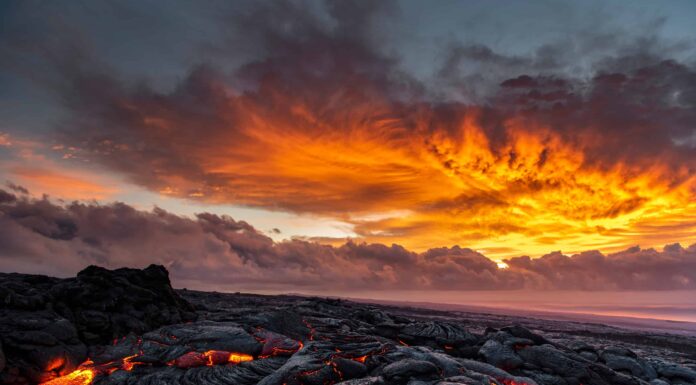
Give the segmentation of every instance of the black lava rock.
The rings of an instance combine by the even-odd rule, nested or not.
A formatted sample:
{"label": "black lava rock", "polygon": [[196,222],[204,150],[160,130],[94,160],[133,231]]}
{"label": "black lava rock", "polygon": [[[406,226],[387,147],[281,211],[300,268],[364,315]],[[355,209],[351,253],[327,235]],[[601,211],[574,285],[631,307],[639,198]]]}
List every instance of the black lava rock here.
{"label": "black lava rock", "polygon": [[35,275],[9,274],[0,274],[0,384],[36,383],[70,372],[87,359],[88,346],[108,343],[129,333],[141,334],[164,325],[195,320],[197,316],[192,305],[182,298],[171,288],[167,270],[163,266],[152,265],[143,270],[127,269],[109,270],[94,266],[84,269],[75,278],[61,279]]}
{"label": "black lava rock", "polygon": [[[355,303],[350,301],[294,296],[267,296],[172,290],[166,270],[158,265],[143,270],[121,269],[112,271],[92,266],[70,279],[0,273],[0,385],[36,384],[58,376],[84,374],[80,381],[56,383],[103,385],[181,385],[204,384],[239,385],[649,385],[673,385],[696,384],[696,374],[691,363],[685,365],[645,353],[648,346],[623,345],[580,336],[585,330],[564,334],[556,323],[552,330],[528,326],[529,319],[518,317],[503,324],[497,316],[468,315],[479,318],[472,322],[461,313],[438,312],[437,316],[412,309]],[[689,337],[682,336],[685,355],[671,357],[688,361]]]}

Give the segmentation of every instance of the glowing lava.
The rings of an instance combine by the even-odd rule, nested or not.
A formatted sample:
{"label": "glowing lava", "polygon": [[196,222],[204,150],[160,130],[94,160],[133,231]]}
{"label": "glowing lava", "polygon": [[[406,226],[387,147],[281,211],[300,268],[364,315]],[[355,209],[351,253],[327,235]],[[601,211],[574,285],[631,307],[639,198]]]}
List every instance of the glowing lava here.
{"label": "glowing lava", "polygon": [[122,369],[127,371],[131,371],[136,365],[140,365],[144,364],[140,362],[135,362],[132,360],[140,355],[138,354],[133,354],[135,355],[128,356],[124,358],[123,357],[123,362],[121,366]]}
{"label": "glowing lava", "polygon": [[367,355],[363,355],[363,356],[353,358],[353,360],[354,360],[361,363],[365,364],[366,360],[368,357]]}
{"label": "glowing lava", "polygon": [[241,353],[223,351],[213,350],[203,352],[189,352],[169,362],[168,365],[183,368],[190,368],[204,366],[211,366],[231,363],[236,364],[253,360],[252,356],[247,354]]}
{"label": "glowing lava", "polygon": [[78,369],[67,375],[56,378],[47,382],[42,383],[42,385],[87,385],[91,384],[96,374],[94,370],[90,368],[83,369]]}
{"label": "glowing lava", "polygon": [[253,359],[254,358],[249,355],[245,354],[241,354],[231,353],[228,358],[228,362],[237,364],[243,362],[245,362],[253,360]]}
{"label": "glowing lava", "polygon": [[[107,375],[119,370],[131,371],[135,366],[142,365],[146,365],[146,363],[134,361],[141,354],[135,354],[123,358],[119,361],[113,361],[97,365],[92,361],[88,359],[76,370],[68,374],[43,383],[41,385],[89,385],[99,373]],[[254,358],[250,355],[242,353],[212,350],[204,352],[189,352],[168,363],[171,366],[176,366],[183,369],[201,366],[210,366],[228,364],[239,364],[243,362],[252,361]]]}

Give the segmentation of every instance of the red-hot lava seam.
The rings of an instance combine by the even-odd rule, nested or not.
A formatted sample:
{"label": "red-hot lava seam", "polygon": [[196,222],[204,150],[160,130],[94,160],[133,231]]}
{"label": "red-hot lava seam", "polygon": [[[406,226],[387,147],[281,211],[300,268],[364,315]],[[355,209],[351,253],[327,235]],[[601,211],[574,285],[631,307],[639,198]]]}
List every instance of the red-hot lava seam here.
{"label": "red-hot lava seam", "polygon": [[296,345],[289,348],[287,347],[280,347],[275,344],[277,343],[286,341],[284,336],[279,335],[265,331],[261,327],[257,327],[255,333],[253,333],[253,337],[263,346],[262,351],[257,358],[267,358],[273,356],[289,356],[302,349],[305,345],[300,341],[294,341]]}
{"label": "red-hot lava seam", "polygon": [[315,328],[311,326],[311,325],[307,320],[303,319],[302,321],[304,324],[310,331],[308,338],[309,341],[313,341],[314,340]]}
{"label": "red-hot lava seam", "polygon": [[365,355],[359,356],[351,356],[344,353],[339,349],[335,348],[337,353],[330,355],[329,359],[324,361],[324,366],[314,369],[297,373],[295,376],[296,379],[311,377],[320,372],[328,366],[338,378],[336,381],[330,380],[325,382],[324,385],[331,385],[345,380],[343,372],[339,368],[334,358],[341,358],[350,359],[365,364],[368,358],[374,355],[381,355],[386,353],[388,347],[384,346],[378,351],[373,351]]}
{"label": "red-hot lava seam", "polygon": [[211,350],[202,353],[198,352],[189,352],[166,364],[170,366],[175,366],[184,369],[203,366],[211,366],[227,364],[237,364],[244,362],[252,361],[254,358],[250,355],[242,353],[237,353],[215,350]]}

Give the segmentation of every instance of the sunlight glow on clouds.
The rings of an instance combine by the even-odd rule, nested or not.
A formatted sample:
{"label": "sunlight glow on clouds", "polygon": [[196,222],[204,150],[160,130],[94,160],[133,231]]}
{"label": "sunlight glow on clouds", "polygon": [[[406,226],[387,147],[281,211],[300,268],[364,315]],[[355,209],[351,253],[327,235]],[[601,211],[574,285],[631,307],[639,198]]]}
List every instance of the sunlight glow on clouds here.
{"label": "sunlight glow on clouds", "polygon": [[123,203],[104,204],[75,202],[57,203],[45,198],[31,198],[25,190],[12,185],[7,191],[0,189],[0,253],[4,269],[64,276],[71,276],[88,264],[97,264],[108,267],[130,266],[143,267],[151,263],[164,264],[179,285],[191,285],[196,288],[226,290],[291,290],[348,295],[373,290],[589,290],[696,290],[696,244],[685,248],[677,244],[667,245],[661,251],[635,247],[610,254],[588,251],[570,257],[558,252],[547,254],[540,258],[516,257],[497,263],[475,250],[458,247],[439,247],[416,253],[399,245],[371,244],[351,241],[336,247],[296,239],[277,242],[244,221],[238,221],[228,216],[202,212],[193,217],[180,216],[161,209],[139,210]]}
{"label": "sunlight glow on clouds", "polygon": [[[1,65],[50,94],[61,112],[45,133],[0,134],[3,176],[35,192],[67,199],[125,200],[141,209],[161,204],[192,219],[197,205],[208,211],[239,213],[275,239],[310,240],[339,247],[348,239],[386,244],[396,243],[417,253],[436,247],[457,245],[477,250],[498,261],[518,255],[540,256],[557,249],[571,254],[594,248],[609,253],[637,245],[648,248],[677,242],[696,243],[696,153],[691,145],[696,124],[696,68],[688,59],[692,43],[662,38],[659,19],[637,31],[584,19],[596,10],[589,6],[567,34],[511,48],[513,41],[496,48],[487,32],[479,41],[453,40],[427,51],[432,60],[409,67],[398,52],[419,47],[399,21],[401,4],[413,18],[414,4],[381,2],[248,2],[219,10],[221,24],[206,23],[204,47],[186,47],[186,59],[177,64],[164,60],[142,70],[157,80],[133,76],[137,69],[104,52],[109,38],[87,31],[101,29],[77,7],[73,29],[51,18],[52,8],[20,9],[0,39]],[[21,22],[23,17],[42,11],[36,26]],[[94,13],[108,15],[113,9],[95,6]],[[152,72],[167,72],[161,79]]]}
{"label": "sunlight glow on clouds", "polygon": [[[372,85],[359,77],[352,81],[358,96],[342,91],[319,98],[308,83],[307,95],[287,94],[276,83],[264,84],[258,94],[237,95],[225,89],[210,73],[194,73],[182,89],[171,95],[144,94],[119,97],[117,104],[103,100],[118,120],[100,124],[110,130],[86,129],[67,133],[68,140],[80,139],[86,145],[73,147],[70,157],[96,161],[127,174],[137,183],[165,195],[216,204],[232,204],[321,216],[350,223],[358,237],[373,242],[398,242],[417,251],[444,244],[460,244],[486,250],[490,256],[508,256],[512,253],[540,254],[559,248],[573,252],[591,248],[613,251],[635,244],[654,246],[675,241],[696,241],[696,224],[690,219],[696,210],[694,191],[696,178],[689,164],[670,157],[647,159],[633,158],[618,144],[611,143],[593,127],[554,128],[544,115],[502,111],[494,112],[457,104],[442,109],[418,103],[407,107],[366,93]],[[204,105],[209,115],[200,116],[193,111]],[[200,128],[194,135],[187,130],[192,124]],[[509,246],[513,249],[497,253],[498,246]],[[597,156],[597,150],[615,152]]]}

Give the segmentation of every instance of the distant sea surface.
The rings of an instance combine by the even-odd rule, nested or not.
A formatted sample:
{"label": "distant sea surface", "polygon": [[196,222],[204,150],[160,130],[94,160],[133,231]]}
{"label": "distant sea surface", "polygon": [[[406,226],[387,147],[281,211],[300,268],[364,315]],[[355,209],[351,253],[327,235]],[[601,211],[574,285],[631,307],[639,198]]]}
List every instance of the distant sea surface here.
{"label": "distant sea surface", "polygon": [[297,294],[308,295],[327,296],[379,301],[461,305],[473,307],[526,311],[596,315],[690,322],[696,322],[696,291],[586,291],[531,291],[527,290],[511,291],[453,291],[431,290],[385,290],[383,291],[353,291],[346,293],[325,291],[319,292],[301,292]]}
{"label": "distant sea surface", "polygon": [[[528,290],[506,291],[389,290],[371,291],[354,290],[347,292],[326,290],[319,292],[299,290],[296,294],[329,297],[339,297],[366,302],[390,303],[446,310],[495,313],[511,315],[540,317],[550,319],[563,319],[584,322],[600,322],[617,326],[645,329],[653,328],[678,331],[683,329],[691,334],[696,333],[696,290],[664,291],[536,291]],[[254,291],[260,294],[280,294],[272,291]]]}
{"label": "distant sea surface", "polygon": [[607,292],[566,291],[408,291],[387,291],[383,292],[362,293],[350,297],[367,301],[371,300],[386,303],[393,303],[445,310],[477,312],[485,312],[552,319],[563,319],[582,322],[598,322],[616,326],[647,330],[696,334],[696,291],[637,291]]}
{"label": "distant sea surface", "polygon": [[443,303],[497,308],[560,313],[572,313],[679,321],[696,322],[696,291],[634,291],[612,292],[562,291],[545,292],[539,291],[509,291],[461,292],[447,291],[434,293],[433,292],[415,292],[391,293],[387,299],[406,301]]}
{"label": "distant sea surface", "polygon": [[[444,310],[483,312],[561,320],[602,323],[620,327],[696,335],[696,291],[600,291],[594,292],[580,291],[429,291],[404,290],[400,291],[358,291],[347,294],[335,293],[336,296],[370,302],[392,303]],[[307,294],[330,296],[335,294],[324,292]]]}

